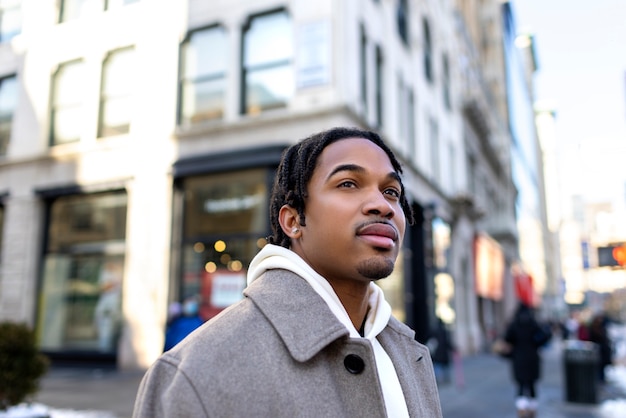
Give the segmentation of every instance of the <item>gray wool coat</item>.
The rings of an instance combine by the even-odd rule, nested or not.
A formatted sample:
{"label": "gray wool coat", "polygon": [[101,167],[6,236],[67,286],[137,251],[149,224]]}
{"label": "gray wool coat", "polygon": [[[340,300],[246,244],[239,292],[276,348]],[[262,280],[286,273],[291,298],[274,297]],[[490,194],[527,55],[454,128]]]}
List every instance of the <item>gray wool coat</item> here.
{"label": "gray wool coat", "polygon": [[[141,383],[136,400],[133,417],[194,417],[386,417],[386,412],[371,344],[367,339],[349,338],[348,330],[337,319],[323,300],[304,279],[287,270],[270,270],[253,282],[244,292],[245,298],[206,323],[171,350],[163,354],[148,370]],[[435,418],[443,416],[428,348],[414,340],[414,331],[392,317],[388,325],[377,337],[395,366],[411,417]]]}

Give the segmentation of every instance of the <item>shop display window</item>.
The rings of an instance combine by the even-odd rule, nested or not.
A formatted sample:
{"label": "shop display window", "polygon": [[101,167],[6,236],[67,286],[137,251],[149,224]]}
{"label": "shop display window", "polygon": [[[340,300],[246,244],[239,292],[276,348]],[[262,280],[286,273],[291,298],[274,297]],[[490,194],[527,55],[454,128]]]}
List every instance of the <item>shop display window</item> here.
{"label": "shop display window", "polygon": [[266,243],[268,233],[268,202],[267,169],[258,169],[186,178],[184,182],[184,208],[182,262],[182,279],[180,285],[180,300],[191,298],[198,298],[200,315],[206,321],[228,306],[242,298],[242,292],[246,285],[246,276],[247,268],[251,260]]}
{"label": "shop display window", "polygon": [[121,307],[125,246],[127,195],[123,191],[88,195],[75,195],[58,197],[48,203],[48,236],[45,248],[39,304],[38,337],[42,350],[51,352],[60,351],[85,351],[107,353],[115,353],[122,318]]}

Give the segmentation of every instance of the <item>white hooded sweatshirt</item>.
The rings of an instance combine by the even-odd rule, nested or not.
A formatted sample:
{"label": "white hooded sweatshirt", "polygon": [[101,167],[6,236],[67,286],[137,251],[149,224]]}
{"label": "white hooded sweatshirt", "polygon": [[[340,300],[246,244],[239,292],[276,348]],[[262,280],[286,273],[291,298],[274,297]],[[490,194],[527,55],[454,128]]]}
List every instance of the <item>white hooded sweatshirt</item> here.
{"label": "white hooded sweatshirt", "polygon": [[340,322],[348,329],[351,338],[365,338],[371,341],[374,352],[379,377],[388,417],[401,418],[409,416],[403,393],[393,363],[376,337],[386,326],[391,316],[391,307],[385,299],[382,289],[371,281],[369,289],[369,310],[364,329],[364,337],[362,337],[352,323],[345,309],[328,281],[311,268],[305,261],[292,251],[280,246],[268,244],[257,254],[250,264],[247,276],[248,285],[262,275],[266,270],[277,269],[289,270],[306,280],[328,305],[330,309]]}

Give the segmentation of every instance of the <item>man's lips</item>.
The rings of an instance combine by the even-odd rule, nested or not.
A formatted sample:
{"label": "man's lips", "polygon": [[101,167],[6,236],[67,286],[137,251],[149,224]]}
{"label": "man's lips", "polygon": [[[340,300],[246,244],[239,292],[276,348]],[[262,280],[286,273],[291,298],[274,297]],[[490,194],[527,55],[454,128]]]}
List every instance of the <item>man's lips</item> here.
{"label": "man's lips", "polygon": [[384,223],[371,223],[357,230],[357,235],[377,247],[386,248],[392,248],[398,239],[398,232],[392,225]]}

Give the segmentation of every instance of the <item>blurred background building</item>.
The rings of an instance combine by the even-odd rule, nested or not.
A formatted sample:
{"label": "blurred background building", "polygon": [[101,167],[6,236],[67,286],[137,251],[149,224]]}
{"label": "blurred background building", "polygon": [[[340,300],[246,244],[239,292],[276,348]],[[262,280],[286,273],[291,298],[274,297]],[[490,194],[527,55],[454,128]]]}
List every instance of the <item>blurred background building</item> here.
{"label": "blurred background building", "polygon": [[354,126],[379,131],[404,164],[407,192],[418,222],[409,228],[395,273],[380,283],[397,317],[415,329],[421,342],[440,316],[450,327],[461,353],[472,354],[488,347],[520,299],[542,307],[541,294],[551,302],[549,313],[558,312],[560,273],[557,241],[547,215],[542,154],[534,118],[532,80],[537,64],[532,35],[517,33],[513,4],[499,0],[230,0],[13,0],[0,5],[0,319],[24,320],[36,328],[41,350],[57,361],[102,361],[124,368],[146,368],[162,351],[168,303],[196,297],[205,321],[241,298],[247,265],[269,236],[268,201],[274,171],[284,148],[312,133],[336,126]]}

